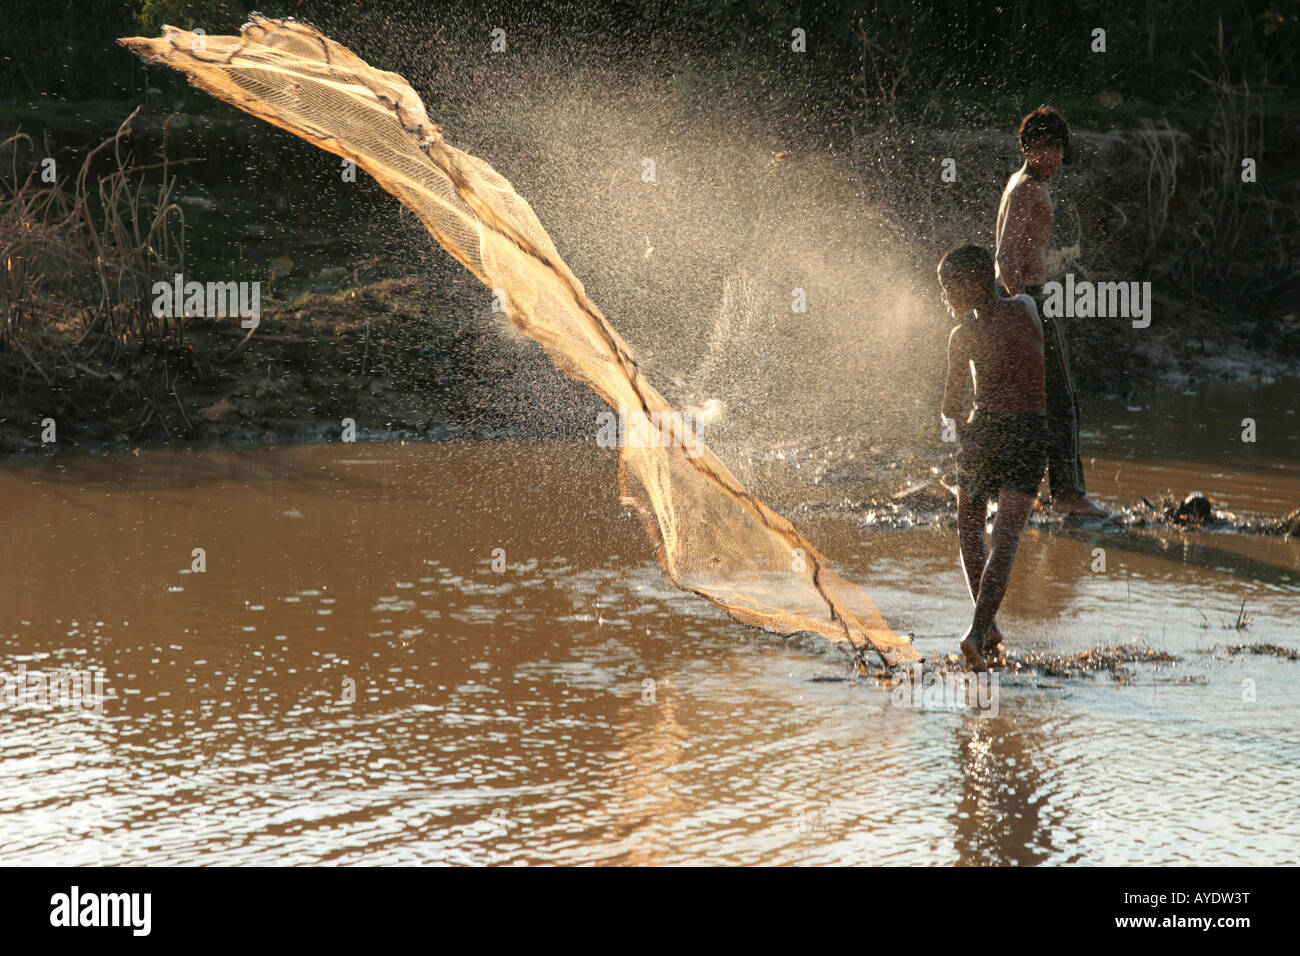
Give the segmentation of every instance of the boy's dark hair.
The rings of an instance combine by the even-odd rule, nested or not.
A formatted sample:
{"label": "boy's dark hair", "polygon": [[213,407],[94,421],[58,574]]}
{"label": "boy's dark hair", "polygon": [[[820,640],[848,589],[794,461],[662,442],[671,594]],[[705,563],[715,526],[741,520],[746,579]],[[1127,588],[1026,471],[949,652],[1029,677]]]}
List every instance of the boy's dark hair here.
{"label": "boy's dark hair", "polygon": [[1019,128],[1019,141],[1022,149],[1027,149],[1036,143],[1043,142],[1059,144],[1063,147],[1062,164],[1070,163],[1072,155],[1069,125],[1061,113],[1053,108],[1045,106],[1041,106],[1023,118]]}
{"label": "boy's dark hair", "polygon": [[979,286],[992,286],[995,282],[995,271],[994,258],[987,248],[974,243],[965,243],[952,248],[944,255],[939,264],[939,269],[961,282]]}

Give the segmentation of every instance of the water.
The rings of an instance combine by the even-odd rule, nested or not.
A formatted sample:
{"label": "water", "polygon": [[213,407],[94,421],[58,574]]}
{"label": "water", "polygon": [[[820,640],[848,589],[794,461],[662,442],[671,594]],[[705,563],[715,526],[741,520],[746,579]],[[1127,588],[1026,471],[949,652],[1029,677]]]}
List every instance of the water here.
{"label": "water", "polygon": [[[1003,673],[993,710],[897,707],[888,686],[849,678],[839,653],[819,639],[782,639],[740,626],[708,603],[670,588],[637,521],[618,508],[612,455],[589,445],[482,444],[323,446],[163,451],[11,462],[0,468],[6,548],[0,558],[0,669],[103,668],[108,696],[99,715],[75,708],[0,710],[0,860],[14,864],[235,863],[1203,863],[1276,864],[1300,859],[1300,735],[1295,714],[1300,662],[1232,645],[1300,647],[1294,619],[1300,584],[1300,540],[1159,530],[1028,530],[1001,621],[1015,651],[1065,654],[1129,644],[1180,658],[1132,665],[1127,676]],[[1239,511],[1281,514],[1300,504],[1294,389],[1235,389],[1222,396],[1166,394],[1098,410],[1088,439],[1094,492],[1113,501],[1195,486]],[[968,616],[953,530],[863,531],[852,515],[829,514],[798,522],[845,574],[867,586],[894,627],[911,632],[927,657],[952,653]],[[1247,450],[1196,437],[1197,402],[1207,419],[1237,420],[1252,402],[1274,439]],[[1185,435],[1156,448],[1122,427],[1144,413],[1183,422]],[[190,573],[195,548],[204,548],[206,572]],[[1106,549],[1107,571],[1091,571],[1096,547]],[[1234,628],[1244,598],[1249,628]]]}

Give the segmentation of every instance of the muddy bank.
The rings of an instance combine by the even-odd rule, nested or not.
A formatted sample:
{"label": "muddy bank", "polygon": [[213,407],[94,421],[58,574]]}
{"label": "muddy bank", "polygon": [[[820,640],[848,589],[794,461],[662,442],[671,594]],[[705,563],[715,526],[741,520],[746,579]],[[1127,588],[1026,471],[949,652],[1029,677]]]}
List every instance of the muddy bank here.
{"label": "muddy bank", "polygon": [[[170,442],[256,442],[516,436],[591,440],[601,404],[587,389],[559,374],[540,348],[512,330],[481,288],[444,258],[416,263],[383,254],[384,242],[427,251],[428,234],[403,219],[386,196],[320,189],[313,208],[273,188],[275,163],[262,163],[257,192],[277,195],[249,222],[216,165],[196,163],[177,187],[177,198],[213,251],[250,242],[251,262],[230,263],[231,275],[268,275],[261,327],[248,337],[234,320],[187,320],[183,329],[138,341],[132,326],[83,320],[36,284],[28,290],[45,308],[17,323],[0,348],[0,455],[65,449],[91,451]],[[778,320],[760,280],[745,270],[744,248],[765,263],[773,258],[762,237],[726,244],[686,236],[675,260],[645,234],[664,234],[663,209],[646,207],[633,233],[609,233],[609,204],[582,203],[583,190],[564,182],[539,194],[574,198],[546,210],[559,235],[591,238],[573,260],[645,359],[644,372],[675,403],[717,403],[724,416],[703,435],[728,462],[745,460],[757,474],[802,468],[797,478],[828,497],[772,496],[789,514],[851,513],[868,529],[952,523],[953,460],[933,433],[945,327],[931,322],[930,290],[911,297],[923,320],[896,336],[889,315],[864,314],[852,283],[839,290],[847,304],[832,323]],[[1124,324],[1069,324],[1076,377],[1091,393],[1131,394],[1148,383],[1255,377],[1259,381],[1296,372],[1300,330],[1290,299],[1249,330],[1164,300],[1161,320],[1135,339]],[[1081,166],[1061,178],[1055,270],[1106,279],[1122,267],[1169,276],[1170,261],[1144,232],[1146,192],[1136,190],[1151,132],[1080,133]],[[898,246],[924,257],[916,235],[941,221],[944,233],[987,229],[988,208],[1008,170],[1007,134],[977,129],[950,143],[941,132],[921,136],[894,158],[952,147],[964,172],[940,207],[920,185],[887,213],[868,206],[874,239],[898,230]],[[1172,527],[1294,534],[1300,522],[1292,500],[1278,514],[1240,516],[1232,500],[1216,499],[1185,483],[1160,497],[1156,486],[1121,501],[1107,528]],[[816,170],[816,157],[792,155],[754,195],[738,196],[733,216],[772,205],[778,181],[790,190]],[[358,260],[350,224],[365,218],[372,199],[387,211],[372,231],[404,222]],[[190,145],[221,141],[221,127],[178,120],[175,133]],[[716,256],[701,273],[679,270],[681,252],[705,246]],[[1174,169],[1188,195],[1197,194],[1203,175],[1192,165]],[[907,182],[867,150],[857,158],[889,181]],[[1168,215],[1190,214],[1195,203],[1170,186]],[[1148,418],[1139,424],[1144,439],[1184,426]],[[142,121],[139,148],[146,151],[159,127]],[[1117,226],[1089,198],[1110,195]],[[275,140],[262,131],[244,144],[256,153]],[[311,209],[343,209],[334,220],[310,218]],[[1040,527],[1063,522],[1041,510],[1030,520]],[[757,439],[796,442],[755,453]],[[691,288],[691,296],[672,294],[670,276]],[[500,146],[506,155],[531,155],[517,144]],[[881,343],[880,355],[859,347],[863,341]],[[854,232],[852,249],[871,243]],[[926,196],[927,212],[908,205]]]}
{"label": "muddy bank", "polygon": [[[70,450],[90,451],[173,442],[278,442],[340,439],[349,418],[357,439],[484,437],[520,431],[534,421],[542,437],[561,437],[577,416],[539,418],[526,396],[530,374],[560,379],[537,349],[508,332],[501,317],[466,315],[463,302],[455,308],[425,280],[408,278],[387,280],[335,293],[311,295],[265,308],[260,325],[249,337],[236,319],[188,320],[183,341],[138,348],[116,361],[77,349],[74,329],[53,330],[21,352],[5,354],[0,379],[0,455]],[[552,383],[548,387],[583,398],[585,389]],[[55,442],[42,441],[50,418],[55,422]]]}
{"label": "muddy bank", "polygon": [[[639,179],[622,175],[625,143],[660,136],[651,107],[663,91],[626,92],[628,115],[608,116],[586,97],[575,100],[562,142],[557,142],[552,112],[509,101],[486,126],[479,114],[451,112],[446,122],[484,157],[499,163],[538,211],[565,256],[625,337],[654,358],[649,370],[688,381],[703,367],[730,375],[733,366],[703,353],[712,340],[742,333],[755,344],[734,365],[753,370],[788,346],[819,354],[828,372],[813,385],[844,378],[922,383],[920,391],[939,389],[946,329],[933,289],[933,263],[959,237],[990,243],[997,197],[1018,159],[1010,129],[867,129],[832,158],[781,128],[756,127],[719,144],[716,129],[690,111],[672,159],[675,192],[647,193]],[[1279,216],[1246,215],[1240,242],[1254,251],[1188,274],[1215,183],[1214,130],[1163,128],[1076,129],[1077,159],[1052,181],[1057,210],[1050,265],[1054,276],[1103,281],[1152,280],[1152,326],[1137,331],[1121,320],[1066,320],[1075,381],[1088,394],[1121,394],[1150,383],[1295,373],[1300,367],[1299,275],[1288,278],[1276,263],[1294,261],[1295,230],[1283,212],[1295,207],[1299,180],[1272,172],[1249,197],[1268,190]],[[333,285],[319,280],[373,258],[442,288],[457,267],[429,254],[429,236],[366,176],[343,182],[334,159],[281,132],[224,109],[176,116],[150,98],[124,142],[141,162],[166,150],[177,178],[175,199],[185,213],[188,271],[202,278],[259,278],[283,298]],[[110,109],[97,123],[56,128],[23,162],[49,151],[63,169],[74,169],[118,114]],[[817,322],[792,321],[784,297],[796,280],[816,288]],[[1288,120],[1269,126],[1280,156],[1300,138],[1300,127]],[[757,397],[782,394],[783,377],[767,367]],[[947,157],[957,163],[957,180],[939,184],[936,165]],[[476,296],[460,284],[464,296],[438,305],[461,312]],[[734,196],[700,184],[738,183]],[[321,305],[330,314],[347,313],[345,301]],[[435,409],[407,425],[436,424]],[[92,176],[107,170],[105,153],[92,164]],[[364,322],[371,317],[359,308],[345,321]],[[1265,238],[1253,235],[1261,222],[1274,224]],[[571,141],[584,143],[582,158],[570,154]],[[681,316],[692,316],[690,334],[682,334]],[[778,216],[780,230],[757,228]]]}

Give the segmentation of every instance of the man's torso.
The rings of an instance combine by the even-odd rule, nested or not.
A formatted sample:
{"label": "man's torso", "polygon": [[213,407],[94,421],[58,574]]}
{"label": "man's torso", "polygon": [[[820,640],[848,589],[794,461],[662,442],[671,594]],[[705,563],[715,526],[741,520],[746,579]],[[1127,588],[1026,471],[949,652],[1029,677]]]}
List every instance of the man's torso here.
{"label": "man's torso", "polygon": [[[1023,216],[1018,247],[1018,258],[1021,264],[1021,278],[1024,285],[1040,285],[1046,281],[1046,256],[1053,224],[1053,206],[1046,183],[1036,180],[1022,169],[1012,176],[1002,194],[997,217],[997,249],[1001,250],[1013,199],[1019,194],[1024,195]],[[1000,268],[997,276],[1001,280]]]}

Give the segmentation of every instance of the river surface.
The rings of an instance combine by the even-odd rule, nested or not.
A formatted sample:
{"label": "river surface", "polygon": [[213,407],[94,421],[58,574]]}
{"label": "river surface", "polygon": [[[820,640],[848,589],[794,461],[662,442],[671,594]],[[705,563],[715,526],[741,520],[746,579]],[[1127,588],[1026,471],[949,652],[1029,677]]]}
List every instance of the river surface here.
{"label": "river surface", "polygon": [[[1300,861],[1300,627],[1300,539],[1165,529],[1029,528],[1000,619],[1013,652],[1066,655],[1127,645],[1152,654],[1123,671],[1057,676],[1035,669],[1000,673],[992,699],[956,707],[848,675],[841,653],[819,638],[785,639],[741,626],[704,600],[675,591],[659,569],[639,521],[618,506],[613,454],[590,444],[490,442],[169,449],[0,464],[4,544],[0,559],[0,670],[49,673],[64,668],[100,674],[103,691],[45,709],[26,701],[0,709],[0,860],[3,864],[543,864],[547,863],[1274,864]],[[1084,435],[1092,493],[1111,504],[1200,489],[1237,514],[1281,516],[1300,505],[1300,388],[1294,383],[1207,386],[1103,404]],[[891,623],[931,659],[952,653],[970,615],[952,528],[864,529],[859,515],[820,514],[797,523],[847,577],[864,584]],[[1244,417],[1256,418],[1257,442],[1240,441]]]}

